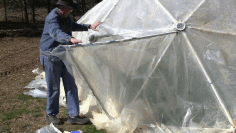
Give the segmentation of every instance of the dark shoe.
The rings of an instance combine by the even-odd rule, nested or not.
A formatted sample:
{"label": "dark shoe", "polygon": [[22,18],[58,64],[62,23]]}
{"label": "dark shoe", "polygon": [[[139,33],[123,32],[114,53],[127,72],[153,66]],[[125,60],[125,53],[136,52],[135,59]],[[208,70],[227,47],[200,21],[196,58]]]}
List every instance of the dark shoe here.
{"label": "dark shoe", "polygon": [[71,124],[75,124],[82,125],[86,124],[90,122],[88,118],[74,117],[76,118],[69,117],[68,118],[67,122]]}
{"label": "dark shoe", "polygon": [[59,125],[63,124],[63,122],[55,116],[51,115],[47,115],[46,117],[46,121],[47,121],[54,124],[55,125]]}

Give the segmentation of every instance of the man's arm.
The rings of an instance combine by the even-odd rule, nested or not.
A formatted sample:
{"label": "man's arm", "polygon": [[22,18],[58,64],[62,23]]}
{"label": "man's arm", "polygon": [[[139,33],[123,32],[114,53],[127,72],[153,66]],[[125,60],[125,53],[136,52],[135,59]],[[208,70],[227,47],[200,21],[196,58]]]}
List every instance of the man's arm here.
{"label": "man's arm", "polygon": [[102,22],[100,21],[93,24],[92,25],[88,24],[78,24],[72,21],[72,29],[75,31],[88,31],[88,29],[91,29],[95,31],[99,31],[96,29],[98,25],[102,24]]}
{"label": "man's arm", "polygon": [[55,17],[50,20],[49,21],[49,35],[57,41],[61,43],[65,43],[66,44],[70,43],[70,41],[72,37],[72,36],[62,31],[61,27],[60,26],[59,21],[57,17]]}
{"label": "man's arm", "polygon": [[86,24],[79,24],[72,21],[71,20],[72,26],[72,30],[75,31],[88,31],[88,30],[90,27],[90,25]]}

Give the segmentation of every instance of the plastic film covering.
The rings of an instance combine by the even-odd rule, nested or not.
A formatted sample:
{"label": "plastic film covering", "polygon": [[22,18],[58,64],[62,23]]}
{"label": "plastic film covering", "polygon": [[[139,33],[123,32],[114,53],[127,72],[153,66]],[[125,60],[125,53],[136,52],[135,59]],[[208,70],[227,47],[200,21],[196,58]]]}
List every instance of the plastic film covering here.
{"label": "plastic film covering", "polygon": [[77,32],[73,33],[75,37],[82,40],[83,44],[68,46],[60,46],[51,53],[52,54],[61,58],[77,81],[82,91],[81,96],[90,100],[86,102],[87,115],[93,116],[92,121],[98,129],[104,128],[109,132],[117,132],[122,133],[131,132],[171,132],[175,133],[180,132],[230,132],[234,130],[236,119],[236,96],[236,35],[236,0],[158,0],[104,0],[84,15],[77,23],[92,23],[102,20],[103,24],[98,27],[99,32],[90,31],[81,33]]}

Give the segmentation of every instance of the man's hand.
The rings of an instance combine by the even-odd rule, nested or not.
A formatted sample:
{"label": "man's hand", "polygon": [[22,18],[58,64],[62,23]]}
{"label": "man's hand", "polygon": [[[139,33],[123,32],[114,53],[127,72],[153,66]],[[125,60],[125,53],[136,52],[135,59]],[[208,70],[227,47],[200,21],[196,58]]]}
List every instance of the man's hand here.
{"label": "man's hand", "polygon": [[99,31],[96,29],[98,25],[102,24],[102,22],[100,21],[98,22],[97,22],[91,25],[90,28],[91,29],[95,31]]}
{"label": "man's hand", "polygon": [[80,40],[75,38],[71,38],[70,41],[71,43],[76,44],[81,43],[81,41]]}

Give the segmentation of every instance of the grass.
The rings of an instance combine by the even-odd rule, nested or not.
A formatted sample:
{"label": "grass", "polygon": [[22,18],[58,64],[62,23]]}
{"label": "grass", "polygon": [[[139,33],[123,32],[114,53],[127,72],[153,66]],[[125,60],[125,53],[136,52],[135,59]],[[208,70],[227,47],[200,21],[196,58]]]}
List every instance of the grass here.
{"label": "grass", "polygon": [[15,118],[19,118],[20,115],[22,115],[22,113],[26,111],[27,113],[27,110],[25,109],[19,109],[17,110],[13,110],[8,112],[2,113],[2,119],[3,121],[7,121],[12,119]]}
{"label": "grass", "polygon": [[33,113],[33,117],[37,118],[41,116],[42,116],[40,107],[36,107],[30,112]]}
{"label": "grass", "polygon": [[[12,131],[12,127],[14,126],[21,130],[25,132],[26,131],[27,132],[33,128],[35,128],[35,125],[29,121],[30,120],[24,122],[20,125],[16,125],[15,121],[24,119],[25,117],[29,117],[30,119],[30,116],[33,121],[41,121],[41,119],[44,119],[44,115],[46,110],[46,99],[42,98],[35,98],[31,96],[17,93],[15,97],[9,97],[5,100],[10,104],[10,108],[4,111],[0,112],[0,133],[11,133]],[[103,130],[97,130],[95,126],[91,124],[85,125],[69,125],[65,123],[65,124],[58,127],[59,130],[64,131],[75,131],[80,130],[84,132],[85,133],[107,133]],[[63,107],[59,107],[62,109],[60,112],[62,116],[60,117],[64,118],[68,116],[68,113],[67,108]],[[0,105],[2,104],[6,105],[1,100]],[[25,81],[24,83],[31,82],[29,81]]]}
{"label": "grass", "polygon": [[34,98],[30,96],[22,94],[18,94],[20,95],[17,95],[17,99],[24,101],[33,100]]}
{"label": "grass", "polygon": [[[36,107],[32,110],[27,109],[27,107],[24,107],[23,104],[21,104],[19,109],[15,109],[7,112],[3,112],[2,115],[2,121],[6,121],[16,118],[16,119],[20,117],[19,116],[23,114],[23,113],[26,114],[32,113],[35,118],[37,118],[43,114],[41,114],[41,110],[46,109],[47,108],[43,106],[39,107]],[[25,103],[27,103],[24,105],[29,106],[27,105],[32,105],[33,102],[29,100],[33,100],[34,98],[30,96],[22,94],[20,94],[16,96],[16,99],[12,99],[8,100],[11,102],[15,102],[20,100]]]}
{"label": "grass", "polygon": [[20,83],[22,84],[26,84],[30,83],[33,79],[29,80],[26,81]]}
{"label": "grass", "polygon": [[[83,125],[83,127],[79,129],[82,131],[84,132],[82,133],[107,133],[103,130],[97,130],[95,126],[91,124],[87,124],[89,125]],[[63,125],[62,129],[63,127],[63,131],[77,131],[78,130],[78,126],[69,127],[69,128],[65,126],[65,128]],[[59,129],[61,129],[60,127]]]}
{"label": "grass", "polygon": [[[36,98],[36,99],[30,96],[22,94],[20,94],[15,97],[15,98],[11,98],[10,97],[9,102],[13,103],[20,102],[22,103],[19,106],[15,105],[17,109],[14,109],[10,111],[5,112],[1,112],[0,122],[1,121],[2,121],[2,125],[0,125],[0,132],[8,133],[8,132],[10,133],[11,126],[10,126],[13,122],[12,123],[12,119],[16,119],[20,118],[22,114],[32,114],[33,117],[36,118],[43,116],[41,112],[46,110],[46,107],[42,105],[41,106],[37,106],[32,109],[28,109],[29,105],[32,105],[33,102],[31,101],[35,100],[41,103],[42,103],[43,99]],[[25,129],[31,126],[31,124],[27,123],[23,125],[20,127],[23,129]]]}
{"label": "grass", "polygon": [[92,125],[87,125],[83,128],[82,129],[83,132],[86,133],[107,133],[103,130],[97,130],[95,126],[91,124]]}
{"label": "grass", "polygon": [[41,108],[40,109],[45,111],[46,110],[46,106],[41,106],[37,108]]}
{"label": "grass", "polygon": [[35,100],[38,102],[42,102],[42,100],[38,98]]}
{"label": "grass", "polygon": [[64,116],[68,116],[69,115],[67,109],[68,108],[64,108],[63,110],[63,114]]}
{"label": "grass", "polygon": [[23,128],[27,128],[31,126],[31,124],[27,124],[29,123],[25,124],[21,127]]}
{"label": "grass", "polygon": [[5,126],[0,127],[0,132],[3,133],[10,133],[10,128],[11,127],[7,126],[3,125]]}
{"label": "grass", "polygon": [[[46,107],[43,105],[36,106],[32,109],[28,109],[29,105],[32,105],[33,102],[32,101],[34,100],[42,104],[42,101],[46,101],[46,99],[36,98],[34,98],[30,96],[22,94],[20,94],[15,97],[16,98],[10,98],[9,100],[11,103],[20,102],[22,103],[18,106],[15,106],[19,108],[15,109],[14,109],[10,111],[5,112],[1,112],[0,122],[1,120],[2,122],[2,124],[0,124],[0,132],[7,133],[9,132],[10,133],[11,126],[10,126],[13,122],[12,123],[12,119],[18,119],[23,114],[30,114],[35,118],[41,117],[42,115],[42,113],[41,112],[46,110]],[[23,125],[20,127],[23,129],[25,129],[31,126],[31,124],[27,123]]]}

